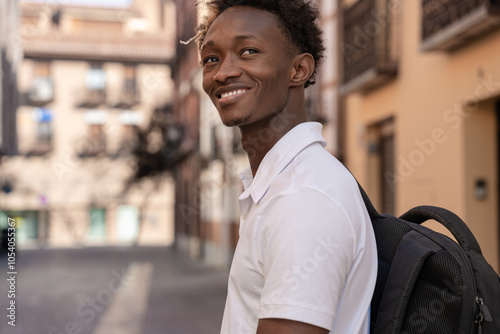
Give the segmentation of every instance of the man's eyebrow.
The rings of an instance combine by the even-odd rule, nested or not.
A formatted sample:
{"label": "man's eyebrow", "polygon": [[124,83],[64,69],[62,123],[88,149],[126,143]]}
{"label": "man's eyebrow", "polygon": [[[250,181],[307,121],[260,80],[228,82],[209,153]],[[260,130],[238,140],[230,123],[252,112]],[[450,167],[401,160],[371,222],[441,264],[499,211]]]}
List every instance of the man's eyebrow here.
{"label": "man's eyebrow", "polygon": [[[258,39],[257,36],[249,34],[250,35],[238,35],[233,38],[234,42],[238,42],[249,39]],[[201,50],[202,50],[207,47],[216,45],[214,44],[216,43],[212,40],[209,40],[201,46]]]}
{"label": "man's eyebrow", "polygon": [[236,41],[240,41],[248,39],[256,39],[258,38],[254,35],[237,35],[239,36],[235,36],[234,39]]}
{"label": "man's eyebrow", "polygon": [[199,49],[203,50],[205,48],[209,46],[213,46],[215,44],[213,40],[209,40],[211,41],[208,41],[202,44],[201,48]]}

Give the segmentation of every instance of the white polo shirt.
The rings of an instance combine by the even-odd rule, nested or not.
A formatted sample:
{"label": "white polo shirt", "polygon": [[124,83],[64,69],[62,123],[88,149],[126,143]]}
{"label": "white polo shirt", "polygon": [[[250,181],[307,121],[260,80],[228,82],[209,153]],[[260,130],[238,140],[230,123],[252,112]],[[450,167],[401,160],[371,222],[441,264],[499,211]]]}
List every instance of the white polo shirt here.
{"label": "white polo shirt", "polygon": [[377,269],[376,245],[369,217],[354,179],[341,163],[324,149],[326,143],[321,135],[322,127],[319,123],[308,122],[298,125],[281,138],[267,154],[261,163],[254,180],[250,168],[241,174],[245,189],[240,198],[240,236],[231,267],[221,334],[256,334],[258,319],[277,318],[298,321],[324,328],[335,334],[363,334],[369,332],[369,308],[375,284]]}

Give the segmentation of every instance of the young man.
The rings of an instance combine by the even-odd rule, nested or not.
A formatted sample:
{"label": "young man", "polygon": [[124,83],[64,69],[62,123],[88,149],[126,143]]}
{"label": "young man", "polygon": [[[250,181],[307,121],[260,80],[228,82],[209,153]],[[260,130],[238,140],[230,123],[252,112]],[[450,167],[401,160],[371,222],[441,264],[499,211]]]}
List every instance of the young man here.
{"label": "young man", "polygon": [[242,144],[249,157],[250,168],[241,175],[245,190],[240,197],[241,220],[239,239],[230,273],[227,299],[221,333],[225,334],[318,333],[354,334],[369,333],[369,308],[377,272],[376,247],[370,221],[355,181],[348,171],[324,149],[321,124],[306,121],[305,89],[313,80],[324,49],[318,24],[318,12],[308,0],[222,0],[206,2],[211,14],[199,28],[196,38],[199,46],[203,69],[203,88],[215,105],[225,126],[238,126],[242,136]]}

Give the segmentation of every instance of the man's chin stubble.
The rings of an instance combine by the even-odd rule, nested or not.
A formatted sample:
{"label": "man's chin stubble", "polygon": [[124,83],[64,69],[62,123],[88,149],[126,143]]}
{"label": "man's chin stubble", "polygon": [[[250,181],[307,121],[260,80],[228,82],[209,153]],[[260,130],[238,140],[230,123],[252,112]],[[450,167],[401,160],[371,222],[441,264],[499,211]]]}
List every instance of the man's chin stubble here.
{"label": "man's chin stubble", "polygon": [[228,127],[232,127],[244,125],[245,124],[250,120],[251,116],[252,115],[247,115],[247,116],[239,118],[227,120],[228,121],[223,121],[224,125]]}

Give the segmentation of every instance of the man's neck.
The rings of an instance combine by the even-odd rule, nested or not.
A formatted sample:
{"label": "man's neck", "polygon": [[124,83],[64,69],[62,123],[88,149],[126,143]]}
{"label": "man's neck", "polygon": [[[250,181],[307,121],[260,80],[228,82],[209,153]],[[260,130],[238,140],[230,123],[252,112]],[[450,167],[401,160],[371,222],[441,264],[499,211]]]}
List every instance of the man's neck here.
{"label": "man's neck", "polygon": [[305,98],[303,94],[291,94],[288,102],[284,109],[275,113],[271,116],[258,122],[240,127],[242,138],[242,145],[248,156],[251,170],[254,177],[260,165],[265,156],[278,141],[287,133],[297,125],[308,121],[305,109]]}

